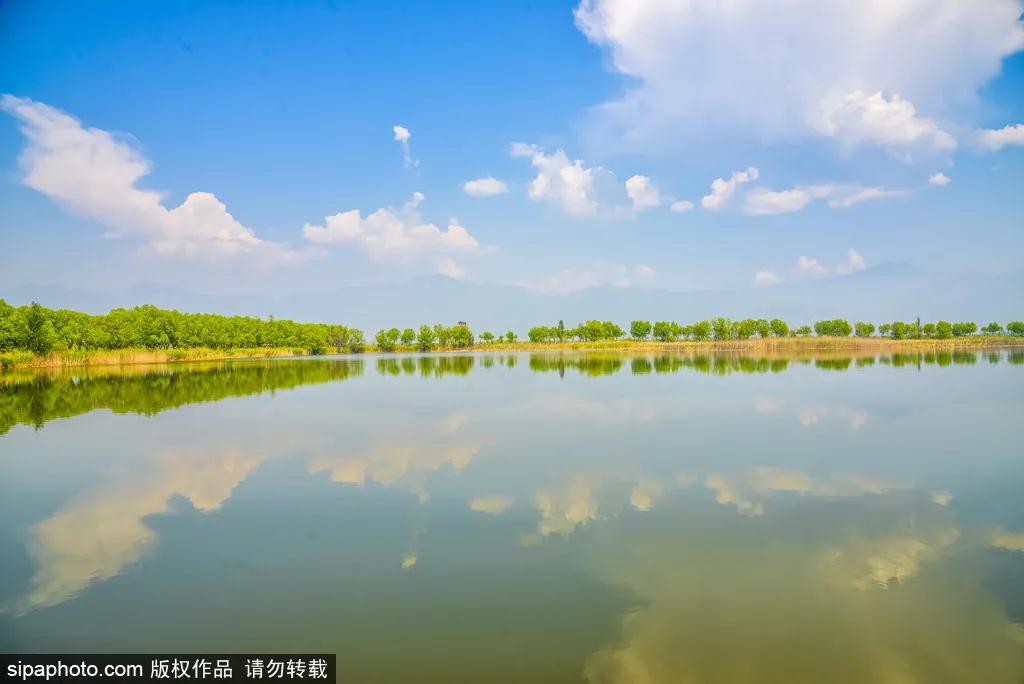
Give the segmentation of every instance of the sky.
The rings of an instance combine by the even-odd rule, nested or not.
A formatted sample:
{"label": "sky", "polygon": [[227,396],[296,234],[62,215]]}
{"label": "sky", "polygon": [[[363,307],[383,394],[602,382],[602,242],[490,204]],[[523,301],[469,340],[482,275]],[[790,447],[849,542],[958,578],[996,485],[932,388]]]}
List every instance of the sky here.
{"label": "sky", "polygon": [[441,274],[472,282],[522,285],[541,292],[573,292],[600,285],[677,290],[762,288],[839,277],[884,264],[901,263],[943,274],[1007,275],[1024,269],[1024,2],[1020,0],[804,0],[725,3],[708,0],[601,0],[488,3],[451,2],[199,3],[7,0],[0,9],[0,292],[46,286],[110,292],[143,284],[225,294],[299,294]]}

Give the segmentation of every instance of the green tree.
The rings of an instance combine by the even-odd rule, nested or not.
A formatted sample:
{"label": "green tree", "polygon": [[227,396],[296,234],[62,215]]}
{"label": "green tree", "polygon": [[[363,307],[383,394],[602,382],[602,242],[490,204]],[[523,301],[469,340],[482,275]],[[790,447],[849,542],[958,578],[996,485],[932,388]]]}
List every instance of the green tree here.
{"label": "green tree", "polygon": [[663,342],[669,342],[674,340],[676,335],[675,325],[671,322],[665,321],[659,321],[654,323],[653,328],[653,335],[656,340]]}
{"label": "green tree", "polygon": [[711,322],[707,320],[703,320],[696,323],[691,326],[691,333],[693,338],[698,341],[708,340],[712,333],[712,326]]}
{"label": "green tree", "polygon": [[37,354],[45,354],[53,351],[57,344],[57,337],[52,323],[43,307],[34,301],[29,307],[25,316],[27,331],[27,338],[25,348]]}
{"label": "green tree", "polygon": [[416,341],[419,350],[423,352],[429,352],[435,347],[438,341],[437,335],[435,329],[425,324],[420,326]]}
{"label": "green tree", "polygon": [[972,322],[958,322],[952,324],[952,332],[954,337],[959,337],[973,335],[978,329],[977,323]]}
{"label": "green tree", "polygon": [[799,337],[805,337],[811,335],[812,331],[810,326],[804,325],[799,327],[794,330],[794,334]]}
{"label": "green tree", "polygon": [[732,339],[733,335],[733,323],[727,318],[720,317],[712,320],[711,323],[711,329],[712,337],[716,340],[725,340]]}
{"label": "green tree", "polygon": [[650,320],[634,320],[630,325],[630,334],[634,340],[646,340],[650,335]]}
{"label": "green tree", "polygon": [[951,323],[947,321],[941,320],[936,324],[936,337],[940,339],[948,339],[953,336],[953,332]]}
{"label": "green tree", "polygon": [[1020,321],[1012,321],[1006,324],[1006,329],[1009,334],[1015,336],[1024,336],[1024,322]]}
{"label": "green tree", "polygon": [[630,323],[630,335],[637,340],[643,340],[650,336],[652,329],[651,321],[635,320]]}
{"label": "green tree", "polygon": [[394,352],[401,334],[400,330],[396,328],[378,331],[375,336],[375,341],[379,351],[384,352]]}
{"label": "green tree", "polygon": [[981,333],[988,335],[996,335],[1002,333],[1003,329],[999,323],[995,322],[991,322],[981,329]]}
{"label": "green tree", "polygon": [[470,328],[467,324],[461,323],[449,328],[448,333],[449,344],[454,348],[465,348],[473,345],[474,338]]}
{"label": "green tree", "polygon": [[482,341],[489,344],[494,342],[495,339],[494,334],[489,331],[484,331],[480,336]]}
{"label": "green tree", "polygon": [[788,336],[790,331],[787,322],[777,318],[770,321],[771,334],[776,337],[784,337]]}
{"label": "green tree", "polygon": [[411,345],[415,342],[416,338],[416,332],[411,328],[405,328],[401,334],[400,340],[402,344],[407,346]]}
{"label": "green tree", "polygon": [[349,353],[363,353],[365,350],[365,336],[361,330],[353,328],[349,330],[348,341],[347,339]]}
{"label": "green tree", "polygon": [[875,331],[875,325],[868,322],[858,322],[854,324],[856,337],[865,338],[870,337]]}
{"label": "green tree", "polygon": [[508,330],[504,336],[506,341],[509,343],[515,343],[518,339],[517,335],[514,331]]}

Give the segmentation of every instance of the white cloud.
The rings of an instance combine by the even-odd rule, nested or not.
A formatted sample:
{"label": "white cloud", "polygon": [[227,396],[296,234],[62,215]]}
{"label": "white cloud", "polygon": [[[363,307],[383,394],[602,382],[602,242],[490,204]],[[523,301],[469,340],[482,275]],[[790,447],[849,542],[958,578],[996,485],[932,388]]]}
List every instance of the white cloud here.
{"label": "white cloud", "polygon": [[754,167],[750,167],[745,170],[733,172],[728,181],[722,178],[715,179],[711,184],[711,193],[701,198],[701,205],[708,210],[720,210],[728,206],[738,187],[743,184],[757,179],[759,174],[758,169]]}
{"label": "white cloud", "polygon": [[444,231],[432,223],[424,223],[418,208],[425,196],[417,192],[401,209],[381,208],[364,217],[355,209],[325,217],[323,225],[305,225],[302,232],[310,242],[321,244],[356,244],[376,261],[407,262],[419,259],[437,259],[438,271],[459,278],[465,273],[452,259],[452,255],[472,255],[481,252],[479,242],[453,218]]}
{"label": "white cloud", "polygon": [[0,100],[0,106],[19,120],[28,143],[20,159],[26,185],[60,203],[73,212],[89,217],[102,225],[113,235],[135,234],[147,240],[147,251],[167,255],[213,259],[244,255],[250,262],[266,265],[294,264],[313,256],[316,252],[292,250],[283,245],[258,238],[253,231],[236,220],[216,196],[206,192],[192,192],[176,209],[165,208],[161,193],[140,188],[137,183],[151,171],[151,163],[134,146],[104,130],[84,127],[77,119],[57,109],[30,99],[4,95]]}
{"label": "white cloud", "polygon": [[754,277],[755,283],[761,286],[769,286],[777,284],[781,282],[781,278],[773,271],[769,270],[763,270],[757,272]]}
{"label": "white cloud", "polygon": [[827,274],[827,269],[817,261],[817,259],[804,256],[798,256],[797,267],[799,271],[816,276],[821,276]]}
{"label": "white cloud", "polygon": [[685,213],[690,211],[694,208],[694,204],[692,202],[685,200],[680,200],[672,203],[670,207],[671,211],[675,213]]}
{"label": "white cloud", "polygon": [[539,283],[525,283],[527,287],[542,292],[569,293],[609,284],[614,287],[631,287],[653,278],[656,274],[654,269],[647,265],[642,264],[631,267],[619,264],[610,264],[600,260],[583,269],[566,269]]}
{"label": "white cloud", "polygon": [[453,278],[460,279],[465,276],[465,269],[452,259],[448,258],[441,260],[437,266],[437,273]]}
{"label": "white cloud", "polygon": [[570,161],[564,151],[560,149],[549,155],[537,146],[519,143],[512,143],[510,150],[512,157],[529,157],[538,174],[529,185],[529,197],[535,201],[546,201],[554,204],[570,216],[580,217],[595,216],[600,209],[599,186],[603,183],[615,183],[614,177],[611,172],[601,167],[585,167],[580,159]]}
{"label": "white cloud", "polygon": [[506,193],[508,189],[506,183],[493,177],[489,176],[468,181],[463,184],[463,188],[467,195],[480,197],[497,195]]}
{"label": "white cloud", "polygon": [[404,164],[407,166],[416,166],[419,162],[411,157],[410,146],[411,132],[406,128],[400,125],[393,125],[393,139],[401,145],[403,152]]}
{"label": "white cloud", "polygon": [[866,267],[865,261],[860,253],[850,247],[847,251],[847,256],[845,261],[837,266],[835,270],[837,274],[844,275],[856,272],[862,270]]}
{"label": "white cloud", "polygon": [[877,187],[865,187],[853,184],[819,184],[810,186],[800,186],[788,190],[774,191],[764,188],[757,188],[746,194],[744,201],[744,210],[751,215],[771,215],[797,212],[816,200],[825,199],[830,208],[847,208],[868,201],[905,195],[905,191],[888,189]]}
{"label": "white cloud", "polygon": [[747,195],[744,209],[749,213],[755,215],[770,215],[795,212],[801,210],[811,202],[815,197],[810,188],[798,188],[782,191],[771,191],[759,187]]}
{"label": "white cloud", "polygon": [[803,256],[798,257],[796,269],[800,273],[816,277],[831,275],[847,275],[862,270],[866,267],[866,263],[862,255],[856,249],[848,248],[845,260],[831,270],[814,258]]}
{"label": "white cloud", "polygon": [[1001,129],[983,129],[978,132],[978,140],[983,147],[992,151],[996,151],[1007,145],[1024,145],[1024,124],[1007,125]]}
{"label": "white cloud", "polygon": [[659,191],[650,182],[648,177],[641,175],[634,175],[625,181],[625,186],[627,194],[632,203],[633,209],[637,211],[642,211],[646,209],[659,206],[661,203],[661,197]]}
{"label": "white cloud", "polygon": [[909,151],[918,150],[927,152],[950,153],[958,147],[955,139],[930,119],[919,117],[913,104],[896,94],[887,100],[882,92],[867,93],[858,89],[832,101],[825,101],[820,117],[815,121],[815,126],[822,135],[836,139],[845,145],[853,146],[869,142],[901,155],[910,162]]}
{"label": "white cloud", "polygon": [[897,152],[950,151],[955,143],[946,129],[969,126],[979,88],[999,72],[1003,58],[1024,47],[1020,0],[869,0],[853,3],[842,0],[748,0],[744,2],[679,2],[671,0],[582,0],[575,14],[577,27],[593,42],[609,50],[612,68],[637,83],[620,99],[596,108],[596,122],[605,135],[632,149],[665,150],[686,140],[758,138],[768,142],[826,137],[852,144],[875,144]]}
{"label": "white cloud", "polygon": [[948,185],[951,181],[951,179],[943,173],[937,172],[929,177],[929,183],[934,186],[943,186]]}

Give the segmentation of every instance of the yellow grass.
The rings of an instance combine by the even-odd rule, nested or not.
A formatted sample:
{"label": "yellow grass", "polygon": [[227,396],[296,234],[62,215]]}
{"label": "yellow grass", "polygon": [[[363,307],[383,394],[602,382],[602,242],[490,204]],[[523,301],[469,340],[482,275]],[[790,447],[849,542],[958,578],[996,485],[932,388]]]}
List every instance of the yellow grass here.
{"label": "yellow grass", "polygon": [[[894,340],[885,338],[796,337],[723,341],[690,341],[660,342],[651,340],[639,341],[628,339],[591,342],[539,343],[524,342],[479,344],[467,349],[439,349],[434,351],[516,352],[549,351],[639,353],[687,352],[722,353],[762,356],[827,355],[857,356],[890,353],[910,353],[937,350],[963,350],[993,348],[1024,347],[1024,338],[1005,336],[971,336],[947,339]],[[0,369],[21,368],[58,368],[90,366],[113,366],[183,362],[276,358],[308,355],[305,350],[284,348],[235,349],[221,350],[196,348],[163,350],[132,349],[95,351],[68,351],[42,355],[20,352],[0,353]],[[414,352],[416,347],[400,345],[396,350],[401,353]],[[373,345],[367,345],[367,352],[377,351]]]}
{"label": "yellow grass", "polygon": [[94,366],[106,366],[171,363],[176,362],[207,361],[234,359],[250,359],[299,356],[307,354],[304,350],[284,348],[234,349],[221,350],[202,348],[159,350],[137,349],[57,352],[45,355],[36,355],[25,352],[14,352],[0,355],[0,368],[52,368]]}

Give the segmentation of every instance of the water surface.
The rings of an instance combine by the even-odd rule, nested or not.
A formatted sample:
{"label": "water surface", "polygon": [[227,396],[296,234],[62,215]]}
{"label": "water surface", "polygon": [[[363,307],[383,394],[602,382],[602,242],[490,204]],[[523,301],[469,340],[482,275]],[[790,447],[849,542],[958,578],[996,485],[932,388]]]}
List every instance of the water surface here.
{"label": "water surface", "polygon": [[845,682],[1008,682],[1024,681],[1024,353],[997,351],[853,358],[519,354],[375,356],[0,374],[0,651],[123,652],[337,652],[342,681]]}

